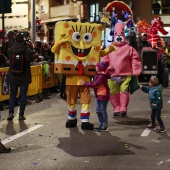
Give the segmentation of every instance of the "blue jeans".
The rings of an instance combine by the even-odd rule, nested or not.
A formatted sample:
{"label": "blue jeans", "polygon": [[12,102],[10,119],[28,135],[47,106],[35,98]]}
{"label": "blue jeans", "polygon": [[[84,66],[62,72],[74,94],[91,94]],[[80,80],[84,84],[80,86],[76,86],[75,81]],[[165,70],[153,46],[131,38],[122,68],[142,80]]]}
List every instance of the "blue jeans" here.
{"label": "blue jeans", "polygon": [[108,121],[107,110],[106,112],[108,101],[109,100],[97,100],[96,113],[98,115],[99,123],[103,125],[107,125]]}
{"label": "blue jeans", "polygon": [[160,127],[163,128],[164,128],[164,126],[163,122],[161,118],[161,109],[152,109],[151,117],[152,125],[153,126],[155,126],[155,118],[156,118],[158,122]]}
{"label": "blue jeans", "polygon": [[27,101],[27,97],[28,85],[24,85],[10,84],[10,92],[9,107],[9,114],[14,114],[14,110],[16,97],[18,91],[18,87],[20,87],[20,110],[19,115],[22,116],[24,115],[24,113]]}

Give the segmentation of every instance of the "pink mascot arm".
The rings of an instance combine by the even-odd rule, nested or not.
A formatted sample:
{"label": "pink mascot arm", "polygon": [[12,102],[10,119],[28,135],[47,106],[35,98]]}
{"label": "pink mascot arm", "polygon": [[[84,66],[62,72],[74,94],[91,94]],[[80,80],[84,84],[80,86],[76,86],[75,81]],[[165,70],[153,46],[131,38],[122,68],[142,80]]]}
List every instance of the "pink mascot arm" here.
{"label": "pink mascot arm", "polygon": [[135,76],[139,76],[142,70],[142,67],[140,57],[136,50],[132,48],[131,49],[132,63],[132,68],[134,77]]}

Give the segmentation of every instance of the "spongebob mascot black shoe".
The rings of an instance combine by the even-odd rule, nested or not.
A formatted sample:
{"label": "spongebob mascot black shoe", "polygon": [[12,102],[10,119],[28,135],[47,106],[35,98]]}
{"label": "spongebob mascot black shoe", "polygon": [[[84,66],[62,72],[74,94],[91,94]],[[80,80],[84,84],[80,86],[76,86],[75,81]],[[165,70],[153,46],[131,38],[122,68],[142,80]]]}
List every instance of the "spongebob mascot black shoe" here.
{"label": "spongebob mascot black shoe", "polygon": [[77,119],[73,120],[67,120],[66,124],[66,128],[72,128],[77,126]]}
{"label": "spongebob mascot black shoe", "polygon": [[92,123],[86,122],[82,122],[81,129],[84,130],[94,130],[94,125]]}

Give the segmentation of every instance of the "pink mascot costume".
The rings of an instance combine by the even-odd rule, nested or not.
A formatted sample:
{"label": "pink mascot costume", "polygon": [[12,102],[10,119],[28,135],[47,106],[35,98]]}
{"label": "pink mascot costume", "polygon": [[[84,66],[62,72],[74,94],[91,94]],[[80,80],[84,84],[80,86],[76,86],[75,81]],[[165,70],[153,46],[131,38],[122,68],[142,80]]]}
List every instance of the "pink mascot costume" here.
{"label": "pink mascot costume", "polygon": [[141,63],[140,58],[137,52],[133,47],[129,46],[128,41],[127,43],[124,31],[124,25],[122,22],[118,22],[115,26],[114,33],[114,41],[117,51],[111,53],[102,58],[102,62],[103,61],[109,60],[109,66],[108,70],[111,77],[108,82],[110,90],[111,96],[110,95],[110,100],[114,108],[114,116],[117,116],[122,115],[122,117],[126,116],[127,114],[127,108],[129,101],[130,96],[129,91],[129,83],[131,79],[131,76],[138,76],[141,72],[142,66],[141,68]]}

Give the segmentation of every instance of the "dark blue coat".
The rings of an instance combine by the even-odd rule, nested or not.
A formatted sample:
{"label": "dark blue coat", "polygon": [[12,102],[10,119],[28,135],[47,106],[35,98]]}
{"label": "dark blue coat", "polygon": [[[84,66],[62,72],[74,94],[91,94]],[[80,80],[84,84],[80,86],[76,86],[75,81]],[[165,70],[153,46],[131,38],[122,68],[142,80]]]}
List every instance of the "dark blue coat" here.
{"label": "dark blue coat", "polygon": [[[160,86],[150,87],[142,87],[142,91],[149,94],[149,96],[150,104],[152,109],[162,109],[163,107],[162,91],[163,87],[162,89],[162,85],[158,85]],[[152,106],[151,104],[155,104],[158,106]]]}

